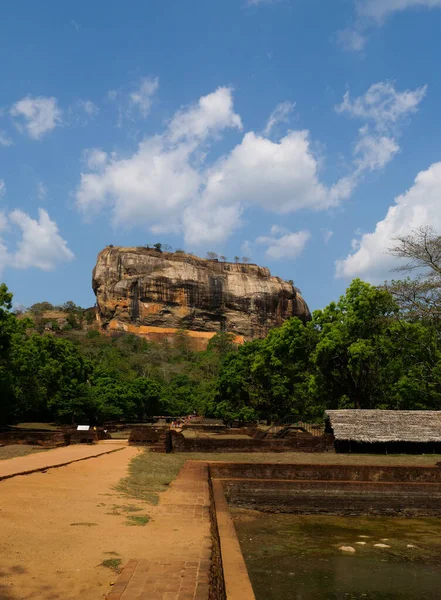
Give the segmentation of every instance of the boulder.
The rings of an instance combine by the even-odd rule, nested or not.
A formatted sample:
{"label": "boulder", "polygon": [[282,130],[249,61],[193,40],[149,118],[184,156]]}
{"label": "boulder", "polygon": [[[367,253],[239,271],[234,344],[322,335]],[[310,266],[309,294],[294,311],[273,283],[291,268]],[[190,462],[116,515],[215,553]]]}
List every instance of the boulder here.
{"label": "boulder", "polygon": [[140,247],[109,247],[99,253],[94,271],[92,284],[96,297],[99,323],[102,329],[108,332],[128,332],[154,339],[175,335],[179,331],[185,330],[189,337],[201,341],[201,347],[206,346],[209,339],[219,331],[224,331],[234,334],[237,343],[265,336],[271,328],[279,326],[287,319],[296,316],[305,321],[310,320],[310,312],[300,293],[292,283],[271,275],[269,269],[253,264],[235,263],[204,259],[181,252],[171,253]]}

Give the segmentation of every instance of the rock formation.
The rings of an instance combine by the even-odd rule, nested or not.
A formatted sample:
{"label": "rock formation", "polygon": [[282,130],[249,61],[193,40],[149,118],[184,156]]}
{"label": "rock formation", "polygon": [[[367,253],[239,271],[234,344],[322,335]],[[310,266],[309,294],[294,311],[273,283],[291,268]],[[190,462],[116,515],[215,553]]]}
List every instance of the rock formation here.
{"label": "rock formation", "polygon": [[199,347],[205,347],[209,339],[219,331],[226,331],[235,334],[237,343],[265,336],[271,328],[281,325],[288,318],[297,316],[307,321],[310,317],[309,310],[301,295],[292,284],[271,275],[268,269],[252,264],[234,263],[203,259],[181,252],[170,253],[139,247],[109,247],[100,252],[93,273],[93,289],[96,295],[99,321],[105,332],[125,331],[155,339],[175,334],[179,330],[186,330],[190,337],[200,340]]}

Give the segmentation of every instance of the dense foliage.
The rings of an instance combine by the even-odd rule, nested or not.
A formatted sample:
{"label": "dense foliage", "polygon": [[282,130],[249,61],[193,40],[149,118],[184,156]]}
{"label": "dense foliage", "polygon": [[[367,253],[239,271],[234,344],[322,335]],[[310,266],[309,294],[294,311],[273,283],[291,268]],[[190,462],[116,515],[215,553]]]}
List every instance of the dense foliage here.
{"label": "dense foliage", "polygon": [[325,408],[441,409],[441,342],[438,321],[409,317],[408,311],[401,309],[389,291],[354,279],[344,296],[324,309],[315,312],[311,321],[305,324],[294,317],[262,339],[235,348],[228,334],[221,333],[212,338],[206,352],[194,352],[185,330],[177,334],[173,345],[153,343],[130,335],[112,338],[93,331],[36,332],[32,322],[11,312],[12,297],[4,284],[0,287],[0,424],[22,420],[55,420],[61,422],[75,422],[86,420],[92,423],[110,420],[142,421],[159,414],[180,415],[195,412],[228,420],[270,419],[299,413],[312,420],[320,419]]}

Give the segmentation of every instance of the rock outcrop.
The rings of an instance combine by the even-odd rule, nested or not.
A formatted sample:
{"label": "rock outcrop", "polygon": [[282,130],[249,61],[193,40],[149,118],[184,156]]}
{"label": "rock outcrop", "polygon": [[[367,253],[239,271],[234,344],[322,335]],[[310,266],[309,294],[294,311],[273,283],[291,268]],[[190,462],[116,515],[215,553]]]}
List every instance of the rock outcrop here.
{"label": "rock outcrop", "polygon": [[297,316],[307,321],[310,317],[309,310],[301,295],[292,284],[270,274],[268,269],[252,264],[234,263],[203,259],[181,252],[170,253],[139,247],[108,247],[100,252],[93,273],[93,289],[96,295],[99,321],[105,331],[126,331],[154,339],[175,334],[179,330],[186,330],[190,337],[200,340],[199,347],[206,347],[207,340],[221,330],[235,334],[237,343],[265,336],[271,328],[281,325],[288,318]]}

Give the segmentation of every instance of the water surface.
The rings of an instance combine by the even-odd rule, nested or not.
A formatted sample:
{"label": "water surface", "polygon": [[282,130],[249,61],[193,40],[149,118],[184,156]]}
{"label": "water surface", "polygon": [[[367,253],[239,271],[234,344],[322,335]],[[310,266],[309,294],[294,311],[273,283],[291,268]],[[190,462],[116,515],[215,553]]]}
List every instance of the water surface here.
{"label": "water surface", "polygon": [[[441,519],[430,518],[406,519],[379,517],[348,517],[272,514],[232,508],[232,513],[257,600],[441,600]],[[343,546],[352,546],[356,553],[345,553],[338,549]],[[373,544],[383,544],[391,547],[384,549]]]}

